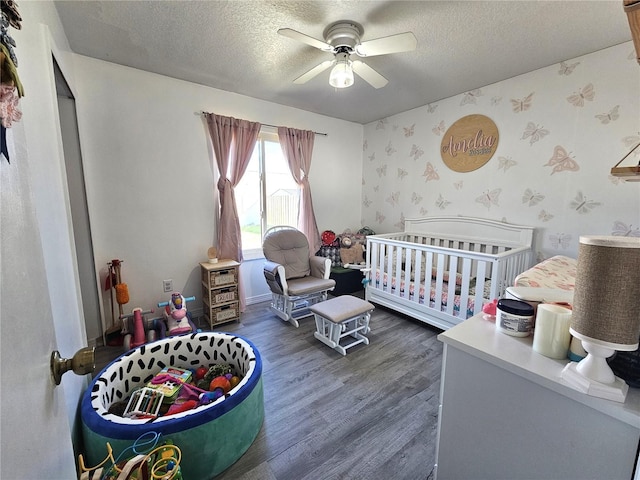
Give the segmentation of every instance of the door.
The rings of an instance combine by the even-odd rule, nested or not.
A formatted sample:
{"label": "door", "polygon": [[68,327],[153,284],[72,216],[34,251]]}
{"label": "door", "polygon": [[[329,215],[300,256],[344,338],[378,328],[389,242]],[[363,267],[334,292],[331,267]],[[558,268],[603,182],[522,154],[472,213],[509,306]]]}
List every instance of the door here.
{"label": "door", "polygon": [[[56,387],[50,378],[48,366],[51,352],[57,349],[42,244],[42,236],[35,212],[30,166],[26,149],[20,149],[17,154],[12,136],[25,137],[21,124],[17,124],[8,131],[8,145],[12,164],[8,164],[4,158],[0,158],[0,203],[1,207],[0,236],[1,283],[0,364],[2,383],[0,394],[2,413],[0,417],[0,430],[2,437],[0,455],[0,478],[31,479],[72,479],[77,477],[63,385]],[[75,352],[60,352],[69,355]]]}

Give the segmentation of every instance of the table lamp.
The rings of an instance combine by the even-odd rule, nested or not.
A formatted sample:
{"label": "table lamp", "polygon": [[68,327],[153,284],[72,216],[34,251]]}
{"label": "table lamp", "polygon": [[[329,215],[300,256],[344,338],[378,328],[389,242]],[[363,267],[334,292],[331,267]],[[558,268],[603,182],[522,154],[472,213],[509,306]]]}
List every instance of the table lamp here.
{"label": "table lamp", "polygon": [[562,377],[571,387],[590,395],[624,403],[629,386],[620,378],[615,376],[606,360],[616,351],[633,351],[638,348],[640,333],[640,238],[615,236],[580,236],[572,318],[569,332],[581,341],[587,356],[578,363],[572,361],[563,370]]}

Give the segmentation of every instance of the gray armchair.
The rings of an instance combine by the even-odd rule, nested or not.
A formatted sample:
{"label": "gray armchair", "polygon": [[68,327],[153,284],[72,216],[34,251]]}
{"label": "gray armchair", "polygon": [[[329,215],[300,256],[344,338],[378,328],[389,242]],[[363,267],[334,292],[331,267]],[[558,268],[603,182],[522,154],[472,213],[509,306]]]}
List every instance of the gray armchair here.
{"label": "gray armchair", "polygon": [[335,281],[329,278],[331,266],[331,259],[311,255],[307,238],[303,233],[293,227],[280,226],[269,229],[265,234],[263,245],[263,250],[266,260],[264,267],[264,275],[272,294],[271,310],[284,321],[288,321],[298,328],[298,319],[312,315],[309,307],[327,299],[327,292],[335,288]]}

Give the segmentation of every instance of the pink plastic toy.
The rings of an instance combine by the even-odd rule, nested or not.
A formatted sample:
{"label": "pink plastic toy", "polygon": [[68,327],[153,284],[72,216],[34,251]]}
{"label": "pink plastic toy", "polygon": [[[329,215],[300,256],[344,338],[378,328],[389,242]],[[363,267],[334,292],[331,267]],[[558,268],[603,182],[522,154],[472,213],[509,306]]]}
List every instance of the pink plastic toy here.
{"label": "pink plastic toy", "polygon": [[155,335],[150,335],[145,328],[145,322],[143,316],[150,313],[153,313],[153,309],[146,311],[142,311],[142,309],[138,307],[133,309],[131,314],[125,315],[121,315],[120,319],[124,321],[133,318],[133,336],[128,328],[131,322],[123,323],[123,333],[125,333],[123,344],[126,351],[141,345],[148,341],[152,341],[155,339]]}
{"label": "pink plastic toy", "polygon": [[497,310],[497,304],[498,300],[494,299],[493,301],[484,305],[482,309],[483,313],[483,319],[491,321],[495,321],[495,318]]}
{"label": "pink plastic toy", "polygon": [[168,302],[162,302],[158,303],[158,307],[165,307],[163,313],[166,326],[166,334],[169,336],[177,335],[191,332],[195,330],[188,317],[186,303],[195,299],[194,296],[186,298],[178,292],[174,292],[171,296],[171,300]]}

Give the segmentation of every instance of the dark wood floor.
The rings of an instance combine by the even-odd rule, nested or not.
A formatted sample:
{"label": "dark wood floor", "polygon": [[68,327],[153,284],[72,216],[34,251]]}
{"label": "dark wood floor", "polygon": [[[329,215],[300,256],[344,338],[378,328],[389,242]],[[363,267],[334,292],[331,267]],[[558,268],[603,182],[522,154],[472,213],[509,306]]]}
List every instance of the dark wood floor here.
{"label": "dark wood floor", "polygon": [[[314,338],[315,324],[312,317],[301,320],[299,329],[283,322],[270,312],[267,303],[249,305],[240,322],[222,325],[217,330],[239,334],[255,344],[263,360],[263,372],[265,419],[261,430],[251,447],[235,464],[216,478],[225,480],[382,479],[424,480],[433,478],[440,381],[442,344],[436,339],[438,330],[398,315],[381,307],[375,309],[371,321],[370,344],[353,347],[344,357]],[[121,353],[121,349],[101,347],[97,354],[99,368]]]}

